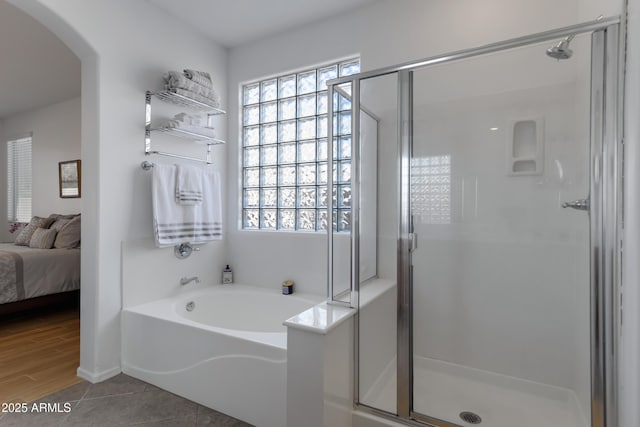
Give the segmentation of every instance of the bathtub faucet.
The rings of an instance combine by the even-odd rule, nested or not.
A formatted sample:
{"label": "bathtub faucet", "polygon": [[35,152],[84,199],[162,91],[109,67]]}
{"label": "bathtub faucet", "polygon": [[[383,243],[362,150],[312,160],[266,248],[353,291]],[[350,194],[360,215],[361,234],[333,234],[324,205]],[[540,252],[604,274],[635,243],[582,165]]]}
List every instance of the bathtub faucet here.
{"label": "bathtub faucet", "polygon": [[193,281],[197,282],[195,283],[200,283],[200,280],[197,275],[192,277],[182,277],[180,280],[180,285],[184,286]]}

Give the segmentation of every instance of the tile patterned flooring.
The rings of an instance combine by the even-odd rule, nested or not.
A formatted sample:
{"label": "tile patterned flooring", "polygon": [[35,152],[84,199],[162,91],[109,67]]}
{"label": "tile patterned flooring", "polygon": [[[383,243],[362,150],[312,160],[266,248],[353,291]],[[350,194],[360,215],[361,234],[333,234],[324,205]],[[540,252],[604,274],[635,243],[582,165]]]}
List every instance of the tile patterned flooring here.
{"label": "tile patterned flooring", "polygon": [[[0,413],[0,427],[91,427],[133,426],[146,427],[253,427],[246,423],[188,400],[126,375],[121,374],[101,383],[94,384],[84,381],[35,401],[36,404],[49,403],[49,408],[56,408],[55,403],[59,403],[59,412],[31,411],[33,403],[26,404],[30,410],[25,413]],[[65,413],[65,402],[70,410]]]}

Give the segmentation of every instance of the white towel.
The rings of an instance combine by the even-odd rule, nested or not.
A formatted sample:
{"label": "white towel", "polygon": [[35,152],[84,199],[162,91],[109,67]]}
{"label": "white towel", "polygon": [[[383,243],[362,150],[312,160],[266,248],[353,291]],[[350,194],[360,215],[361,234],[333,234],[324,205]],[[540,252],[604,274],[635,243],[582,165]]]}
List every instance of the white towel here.
{"label": "white towel", "polygon": [[188,78],[183,74],[173,71],[169,71],[164,77],[165,83],[165,87],[170,90],[181,95],[186,96],[217,108],[220,104],[220,97],[216,90],[211,87],[206,87]]}
{"label": "white towel", "polygon": [[215,128],[209,127],[186,124],[182,122],[175,120],[169,120],[164,122],[160,128],[161,130],[169,129],[173,129],[184,132],[188,133],[193,138],[199,139],[216,138],[217,134]]}
{"label": "white towel", "polygon": [[184,69],[183,71],[185,76],[189,79],[194,81],[203,86],[209,88],[213,88],[210,74],[206,72],[189,69]]}
{"label": "white towel", "polygon": [[206,118],[201,115],[193,115],[185,113],[181,113],[174,115],[173,121],[183,125],[206,126],[208,121]]}
{"label": "white towel", "polygon": [[210,97],[204,96],[192,91],[180,88],[166,87],[169,91],[188,98],[199,102],[214,108],[219,108],[221,104],[220,103],[220,97],[218,93],[213,89]]}
{"label": "white towel", "polygon": [[153,168],[152,191],[154,236],[157,247],[166,247],[186,242],[199,243],[222,239],[221,192],[221,185],[218,172],[208,171],[203,172],[203,200],[201,204],[188,206],[177,204],[175,198],[176,172],[176,165],[164,165],[156,163]]}
{"label": "white towel", "polygon": [[182,123],[187,124],[191,124],[189,118],[190,117],[188,114],[184,113],[179,113],[175,115],[173,120]]}
{"label": "white towel", "polygon": [[199,205],[203,200],[203,175],[204,171],[200,168],[188,165],[176,165],[176,181],[175,192],[176,202],[181,205]]}

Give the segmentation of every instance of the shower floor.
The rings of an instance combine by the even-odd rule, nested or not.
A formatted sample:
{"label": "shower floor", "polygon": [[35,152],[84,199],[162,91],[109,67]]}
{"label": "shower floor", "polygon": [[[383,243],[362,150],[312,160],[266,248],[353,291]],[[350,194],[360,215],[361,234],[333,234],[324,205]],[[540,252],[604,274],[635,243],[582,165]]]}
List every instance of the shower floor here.
{"label": "shower floor", "polygon": [[[588,423],[579,406],[575,394],[570,390],[529,381],[423,357],[414,357],[414,407],[416,412],[466,427],[474,425],[462,421],[459,414],[464,411],[473,412],[482,418],[481,426],[500,427],[538,427],[543,426],[556,427],[587,427]],[[362,403],[391,412],[395,412],[396,381],[394,360],[384,371],[370,390],[364,396]]]}

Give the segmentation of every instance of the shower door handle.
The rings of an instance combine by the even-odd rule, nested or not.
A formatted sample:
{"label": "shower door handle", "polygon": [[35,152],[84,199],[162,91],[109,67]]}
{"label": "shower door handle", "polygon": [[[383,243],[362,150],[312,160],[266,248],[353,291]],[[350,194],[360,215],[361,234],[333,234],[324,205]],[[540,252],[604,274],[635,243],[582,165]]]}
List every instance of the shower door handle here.
{"label": "shower door handle", "polygon": [[588,198],[586,199],[580,199],[570,202],[565,202],[561,204],[562,208],[570,208],[578,210],[588,211],[590,206],[589,200]]}
{"label": "shower door handle", "polygon": [[413,233],[409,233],[410,246],[409,251],[411,253],[413,253],[418,247],[418,243],[417,241],[418,237],[416,233],[415,232]]}

